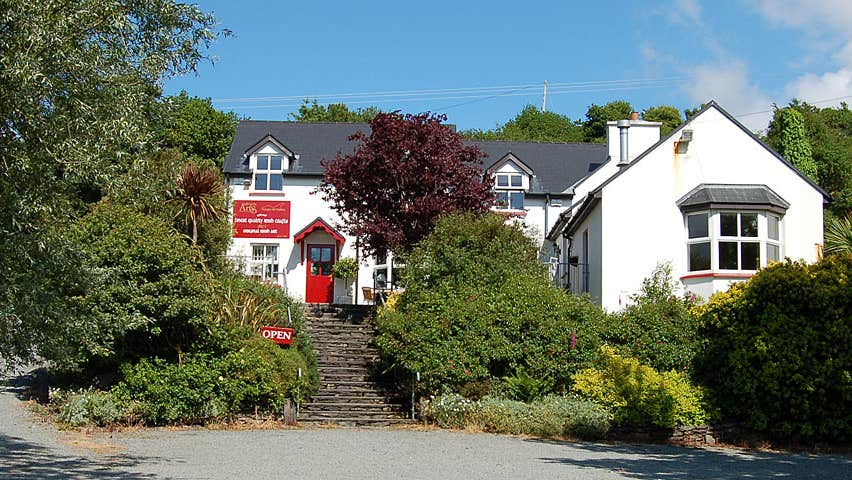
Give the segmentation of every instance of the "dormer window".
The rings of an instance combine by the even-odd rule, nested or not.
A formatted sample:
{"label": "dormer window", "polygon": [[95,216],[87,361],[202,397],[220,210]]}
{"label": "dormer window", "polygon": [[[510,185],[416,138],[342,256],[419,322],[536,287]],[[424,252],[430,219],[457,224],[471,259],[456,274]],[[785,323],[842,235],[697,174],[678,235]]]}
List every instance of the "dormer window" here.
{"label": "dormer window", "polygon": [[256,157],[256,167],[254,173],[254,189],[258,191],[279,191],[283,190],[283,175],[284,159],[282,155],[268,154],[258,154]]}
{"label": "dormer window", "polygon": [[524,201],[523,178],[521,174],[511,174],[497,173],[495,176],[495,190],[496,202],[495,207],[500,210],[524,210]]}

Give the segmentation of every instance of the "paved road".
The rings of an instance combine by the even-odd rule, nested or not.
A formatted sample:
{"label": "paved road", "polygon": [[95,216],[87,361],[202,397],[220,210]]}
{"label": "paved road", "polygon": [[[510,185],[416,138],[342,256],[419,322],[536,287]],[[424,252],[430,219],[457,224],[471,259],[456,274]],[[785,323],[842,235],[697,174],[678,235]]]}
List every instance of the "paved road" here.
{"label": "paved road", "polygon": [[0,478],[5,480],[28,479],[275,479],[279,478],[316,479],[477,479],[481,478],[544,479],[691,479],[723,480],[744,478],[852,479],[852,459],[848,456],[817,456],[693,449],[648,445],[573,444],[490,435],[384,429],[305,429],[266,431],[149,430],[93,437],[58,431],[51,426],[34,422],[19,403],[14,385],[0,388]]}

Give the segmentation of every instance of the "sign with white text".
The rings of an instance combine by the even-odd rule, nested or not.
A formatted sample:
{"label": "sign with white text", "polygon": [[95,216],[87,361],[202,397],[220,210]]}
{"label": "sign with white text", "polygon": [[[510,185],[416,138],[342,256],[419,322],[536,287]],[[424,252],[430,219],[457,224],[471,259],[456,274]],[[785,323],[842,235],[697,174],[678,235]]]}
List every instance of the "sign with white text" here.
{"label": "sign with white text", "polygon": [[234,201],[233,222],[234,238],[290,238],[290,201]]}
{"label": "sign with white text", "polygon": [[293,336],[294,330],[289,328],[283,328],[271,326],[261,326],[261,336],[264,338],[269,339],[281,345],[291,345]]}

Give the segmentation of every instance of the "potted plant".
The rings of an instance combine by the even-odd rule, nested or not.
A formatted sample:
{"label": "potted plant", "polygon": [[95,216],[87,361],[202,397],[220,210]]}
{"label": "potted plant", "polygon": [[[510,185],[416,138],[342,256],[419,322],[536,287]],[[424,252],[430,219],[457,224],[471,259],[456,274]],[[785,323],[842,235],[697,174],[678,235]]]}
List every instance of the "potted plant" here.
{"label": "potted plant", "polygon": [[332,267],[332,274],[334,278],[339,279],[344,282],[344,292],[343,301],[344,303],[353,302],[353,298],[350,292],[351,286],[350,282],[357,277],[358,269],[358,264],[355,258],[349,257],[343,257],[336,262]]}

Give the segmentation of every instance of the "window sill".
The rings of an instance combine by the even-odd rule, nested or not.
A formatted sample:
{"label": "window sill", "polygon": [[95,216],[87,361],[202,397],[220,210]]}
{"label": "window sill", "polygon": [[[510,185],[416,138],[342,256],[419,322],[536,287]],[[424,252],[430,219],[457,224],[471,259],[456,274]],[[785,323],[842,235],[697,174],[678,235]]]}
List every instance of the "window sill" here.
{"label": "window sill", "polygon": [[679,280],[684,280],[700,278],[708,278],[731,279],[744,279],[751,278],[757,272],[751,271],[753,272],[703,272],[691,273],[681,276]]}
{"label": "window sill", "polygon": [[249,191],[249,196],[285,196],[285,193],[282,191]]}

